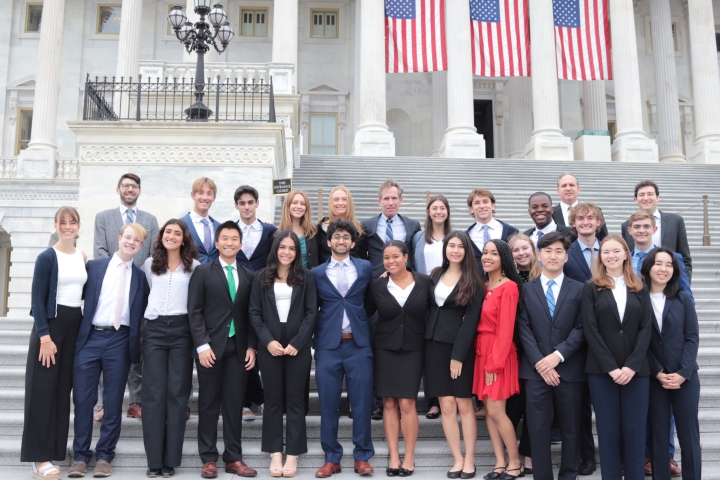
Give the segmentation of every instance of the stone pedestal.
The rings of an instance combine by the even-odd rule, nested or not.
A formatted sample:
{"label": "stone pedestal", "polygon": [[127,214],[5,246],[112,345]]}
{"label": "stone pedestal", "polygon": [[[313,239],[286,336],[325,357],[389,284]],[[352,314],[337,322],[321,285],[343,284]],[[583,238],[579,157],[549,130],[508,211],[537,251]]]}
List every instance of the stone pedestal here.
{"label": "stone pedestal", "polygon": [[19,178],[42,179],[40,178],[48,179],[55,178],[55,169],[59,155],[56,149],[28,149],[19,152],[17,163],[17,177]]}
{"label": "stone pedestal", "polygon": [[551,135],[546,133],[544,134],[534,134],[525,148],[525,155],[527,159],[552,160],[573,160],[574,155],[572,142],[570,138],[562,135]]}
{"label": "stone pedestal", "polygon": [[577,160],[592,161],[611,161],[611,144],[609,136],[604,136],[585,135],[573,141],[574,153],[574,158]]}

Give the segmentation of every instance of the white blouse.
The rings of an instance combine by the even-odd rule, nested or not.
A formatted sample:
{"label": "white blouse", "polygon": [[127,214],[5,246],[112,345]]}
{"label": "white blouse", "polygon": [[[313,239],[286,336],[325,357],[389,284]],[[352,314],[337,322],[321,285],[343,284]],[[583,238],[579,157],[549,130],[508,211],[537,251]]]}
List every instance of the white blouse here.
{"label": "white blouse", "polygon": [[616,302],[621,322],[623,321],[626,306],[627,298],[627,289],[625,281],[623,276],[617,277],[611,277],[614,282],[614,287],[612,290],[613,295]]}
{"label": "white blouse", "polygon": [[437,305],[441,307],[445,302],[452,292],[456,286],[447,286],[442,282],[441,278],[437,283],[434,292],[435,300]]}
{"label": "white blouse", "polygon": [[389,278],[388,285],[387,287],[389,292],[396,300],[401,307],[403,307],[415,285],[414,281],[404,289],[403,289],[393,282],[392,278]]}
{"label": "white blouse", "polygon": [[666,300],[666,296],[663,291],[658,293],[650,293],[650,297],[653,309],[658,326],[659,329],[662,333],[663,319],[663,313],[665,305]]}
{"label": "white blouse", "polygon": [[276,282],[274,284],[274,290],[276,306],[279,317],[279,321],[286,324],[291,305],[292,291],[293,288],[286,283]]}
{"label": "white blouse", "polygon": [[58,278],[57,285],[56,304],[71,307],[81,307],[83,289],[88,277],[82,252],[78,249],[72,254],[66,254],[55,249],[58,265]]}
{"label": "white blouse", "polygon": [[425,273],[429,275],[432,271],[435,268],[442,265],[443,259],[442,252],[443,244],[443,240],[437,241],[433,239],[431,244],[426,244],[423,253],[424,253],[424,257],[426,269]]}
{"label": "white blouse", "polygon": [[152,260],[152,256],[145,261],[143,266],[150,288],[150,292],[144,317],[149,320],[154,320],[161,316],[167,316],[184,315],[188,313],[187,308],[189,282],[195,268],[201,264],[198,260],[193,260],[192,269],[190,273],[185,272],[183,264],[180,264],[175,271],[167,271],[161,275],[156,275],[151,272]]}

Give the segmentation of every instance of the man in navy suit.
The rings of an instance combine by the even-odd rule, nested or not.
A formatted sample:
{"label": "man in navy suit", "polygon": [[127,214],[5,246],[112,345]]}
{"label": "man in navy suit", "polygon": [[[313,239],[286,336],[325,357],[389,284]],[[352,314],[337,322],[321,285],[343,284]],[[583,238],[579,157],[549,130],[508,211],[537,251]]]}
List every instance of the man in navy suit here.
{"label": "man in navy suit", "polygon": [[110,476],[112,470],[111,463],[115,455],[115,449],[120,435],[123,398],[130,364],[140,362],[140,348],[141,322],[147,303],[149,288],[145,274],[133,262],[133,257],[143,246],[147,236],[146,230],[140,224],[132,223],[123,226],[118,237],[119,248],[112,257],[87,261],[88,280],[84,288],[85,308],[76,343],[73,370],[73,398],[75,411],[73,452],[74,462],[67,475],[71,477],[81,477],[85,475],[87,464],[93,456],[91,445],[93,429],[93,408],[97,400],[99,375],[104,374],[104,404],[105,412],[98,441],[95,448],[96,464],[94,476]]}
{"label": "man in navy suit", "polygon": [[508,224],[493,218],[496,205],[496,201],[494,195],[489,190],[478,188],[471,192],[467,199],[467,203],[470,213],[475,218],[476,222],[465,231],[472,240],[472,246],[479,270],[483,272],[482,264],[481,260],[483,247],[486,242],[496,239],[500,239],[507,242],[512,235],[518,233],[518,229]]}
{"label": "man in navy suit", "polygon": [[[258,220],[256,213],[259,203],[259,192],[253,187],[246,184],[237,188],[234,194],[235,208],[239,211],[240,219],[237,223],[242,232],[243,244],[242,248],[237,255],[237,264],[254,272],[265,267],[272,242],[277,228],[273,225],[269,225]],[[258,406],[261,414],[264,406],[264,390],[259,374],[259,369],[257,365],[248,373],[248,382],[243,405],[243,417],[245,421],[255,420],[255,415],[251,409],[253,403]]]}
{"label": "man in navy suit", "polygon": [[[557,192],[560,197],[560,202],[554,208],[552,217],[556,224],[566,226],[572,227],[570,220],[571,211],[579,204],[578,199],[581,189],[579,181],[575,175],[571,173],[564,173],[557,178]],[[608,235],[606,224],[603,223],[600,230],[597,235],[597,239],[601,241]]]}
{"label": "man in navy suit", "polygon": [[554,209],[551,196],[544,192],[536,192],[529,197],[528,202],[528,212],[536,226],[525,231],[524,234],[530,237],[536,247],[540,238],[544,235],[556,231],[561,233],[567,237],[572,237],[572,232],[570,227],[556,224],[552,217]]}
{"label": "man in navy suit", "polygon": [[212,179],[205,177],[201,177],[194,181],[191,190],[191,197],[194,203],[193,210],[181,218],[189,227],[199,253],[199,261],[203,264],[211,262],[217,259],[219,254],[213,241],[216,229],[221,224],[209,215],[209,210],[216,199],[217,191],[216,185]]}
{"label": "man in navy suit", "polygon": [[540,480],[553,480],[550,437],[554,415],[560,428],[562,439],[562,450],[559,480],[574,480],[577,476],[580,463],[582,392],[585,381],[585,346],[580,309],[583,284],[563,275],[563,267],[567,260],[567,249],[570,242],[561,232],[550,232],[538,241],[538,255],[543,267],[541,276],[527,283],[524,288],[523,303],[518,320],[517,330],[523,347],[519,377],[526,380],[525,385],[527,408],[526,412],[532,452],[534,478]]}
{"label": "man in navy suit", "polygon": [[368,461],[374,454],[371,427],[371,408],[373,404],[373,384],[372,351],[370,345],[370,332],[364,304],[365,292],[373,277],[371,263],[365,260],[352,258],[349,254],[357,237],[357,232],[353,224],[345,220],[339,219],[330,223],[327,232],[328,242],[332,255],[330,259],[312,270],[316,282],[319,308],[314,339],[316,378],[321,410],[321,445],[325,454],[325,463],[316,473],[316,477],[325,478],[341,471],[342,446],[338,441],[339,411],[344,377],[346,382],[348,399],[353,412],[354,471],[362,475],[369,475],[374,472]]}

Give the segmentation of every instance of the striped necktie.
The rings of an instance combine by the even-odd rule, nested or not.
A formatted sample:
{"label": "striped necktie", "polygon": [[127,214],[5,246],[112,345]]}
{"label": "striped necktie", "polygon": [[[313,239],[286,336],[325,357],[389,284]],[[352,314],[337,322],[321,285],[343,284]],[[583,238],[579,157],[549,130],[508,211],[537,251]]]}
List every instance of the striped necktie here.
{"label": "striped necktie", "polygon": [[547,290],[545,295],[551,317],[555,316],[554,315],[555,307],[555,299],[552,287],[555,283],[554,280],[549,280],[547,284]]}

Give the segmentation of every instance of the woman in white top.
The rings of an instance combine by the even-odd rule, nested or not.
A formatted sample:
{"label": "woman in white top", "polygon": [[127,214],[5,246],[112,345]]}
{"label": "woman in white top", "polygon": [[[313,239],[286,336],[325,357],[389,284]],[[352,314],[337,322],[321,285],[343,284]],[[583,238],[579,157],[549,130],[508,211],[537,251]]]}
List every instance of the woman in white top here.
{"label": "woman in white top", "polygon": [[195,268],[199,265],[198,251],[187,224],[182,220],[170,219],[159,231],[151,257],[146,260],[144,268],[150,288],[143,332],[143,346],[144,368],[142,380],[143,404],[143,436],[148,464],[147,477],[167,477],[174,475],[174,468],[181,465],[183,442],[187,418],[186,408],[192,391],[193,345],[187,311],[188,291],[190,280]]}
{"label": "woman in white top", "polygon": [[[283,230],[276,234],[265,268],[257,272],[253,281],[249,309],[250,320],[259,340],[258,357],[265,393],[261,450],[271,454],[270,473],[272,477],[289,477],[296,475],[298,456],[307,452],[307,440],[305,420],[311,363],[311,341],[317,313],[317,299],[314,278],[303,266],[300,241],[297,235],[291,230]],[[283,436],[283,405],[286,412],[286,463],[282,464]]]}
{"label": "woman in white top", "polygon": [[32,476],[41,479],[60,479],[61,475],[59,467],[53,464],[51,460],[62,461],[66,458],[70,413],[70,399],[75,342],[82,317],[82,292],[87,279],[85,264],[87,256],[74,246],[80,227],[80,218],[77,210],[71,207],[62,207],[56,212],[54,225],[59,237],[57,244],[40,254],[36,260],[31,294],[32,302],[31,314],[34,319],[29,345],[25,381],[25,416],[21,450],[21,462],[32,462]]}

